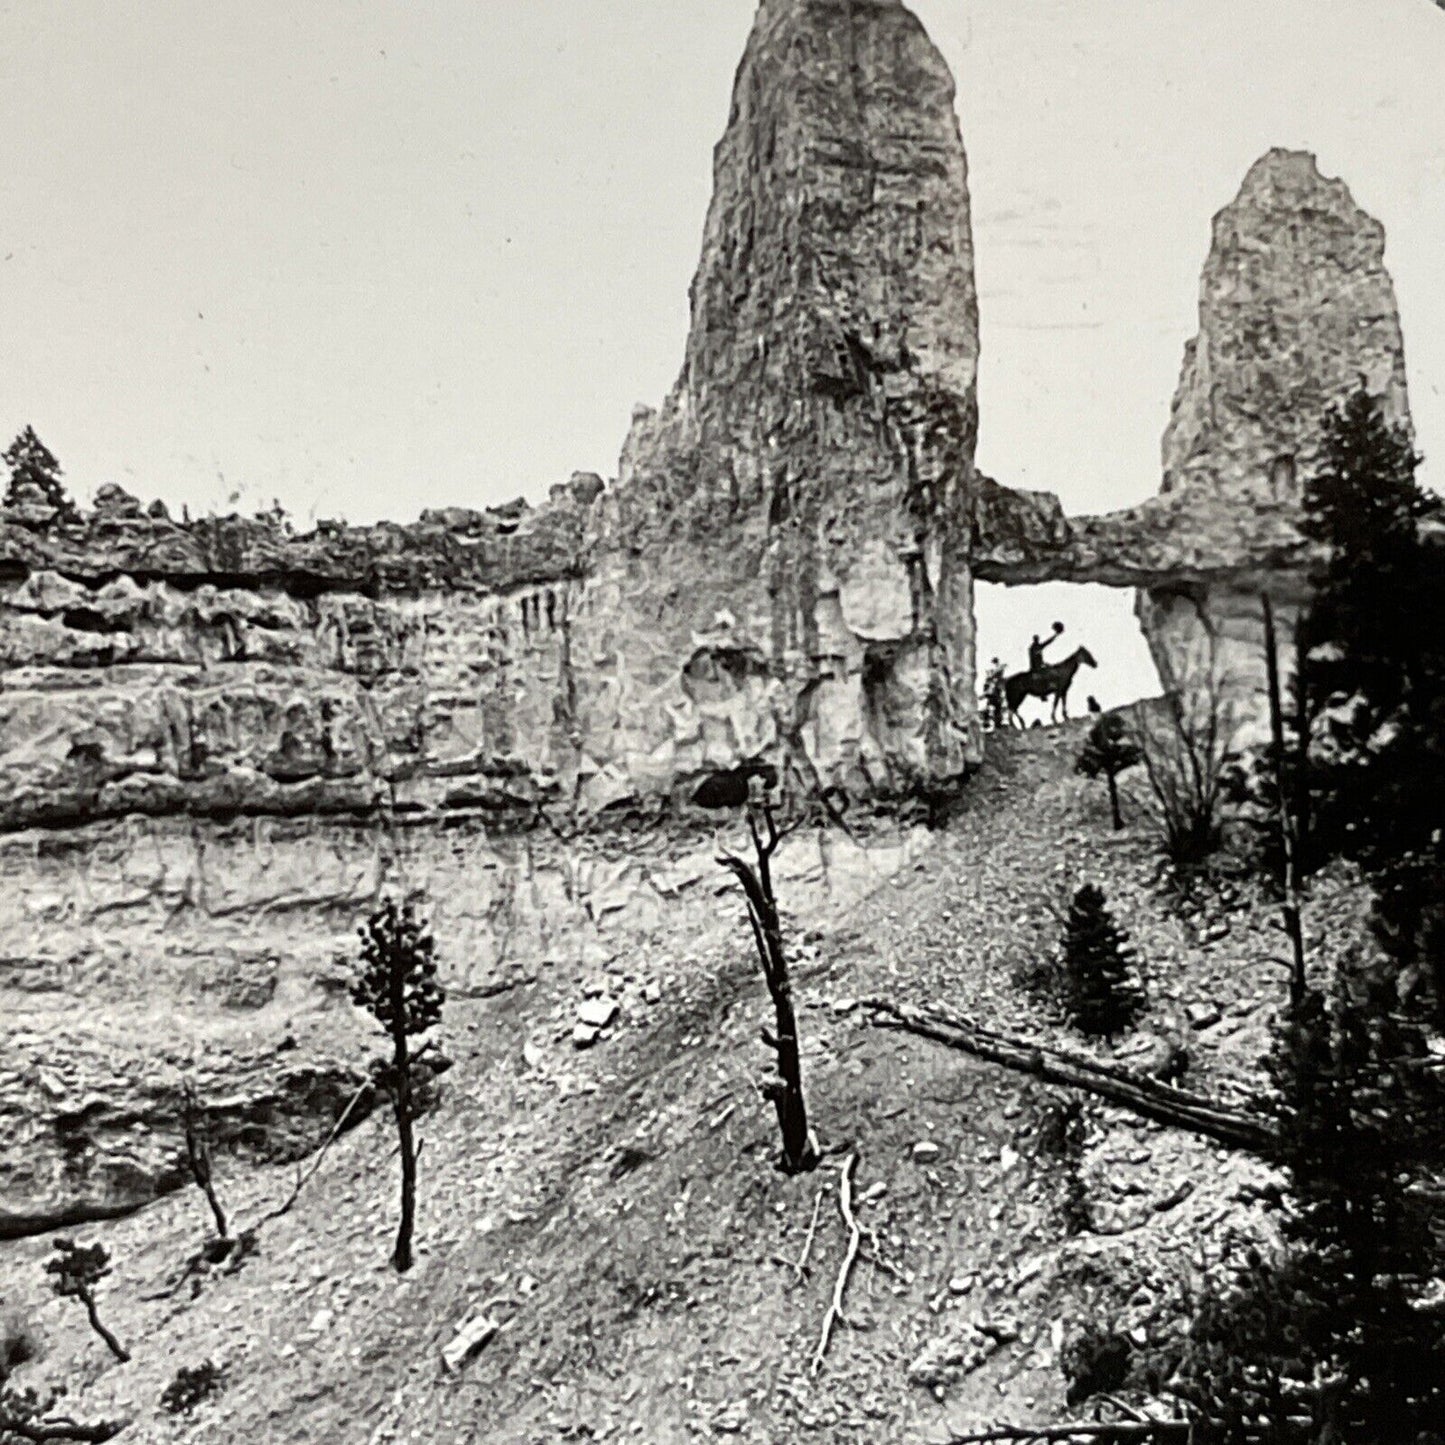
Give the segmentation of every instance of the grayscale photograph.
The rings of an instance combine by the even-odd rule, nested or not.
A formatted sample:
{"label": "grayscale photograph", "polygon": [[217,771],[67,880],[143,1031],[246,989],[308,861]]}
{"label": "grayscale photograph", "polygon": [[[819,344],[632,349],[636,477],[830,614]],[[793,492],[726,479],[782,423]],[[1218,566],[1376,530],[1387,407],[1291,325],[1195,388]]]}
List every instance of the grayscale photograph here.
{"label": "grayscale photograph", "polygon": [[0,1444],[543,1445],[567,1441],[804,1445],[1445,1445],[1445,17],[1438,0],[0,0],[0,1388]]}

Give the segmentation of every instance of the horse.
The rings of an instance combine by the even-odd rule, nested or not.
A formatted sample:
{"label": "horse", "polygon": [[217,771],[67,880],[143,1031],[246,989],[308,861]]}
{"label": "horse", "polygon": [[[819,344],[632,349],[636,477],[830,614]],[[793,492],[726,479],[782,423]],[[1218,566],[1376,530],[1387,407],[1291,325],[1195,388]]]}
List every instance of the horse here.
{"label": "horse", "polygon": [[1022,727],[1018,708],[1026,698],[1031,696],[1046,700],[1052,699],[1050,722],[1056,721],[1061,707],[1064,720],[1068,719],[1067,695],[1080,665],[1097,667],[1097,662],[1089,651],[1081,646],[1073,654],[1059,662],[1027,672],[1014,674],[1005,679],[1005,694],[1010,716]]}

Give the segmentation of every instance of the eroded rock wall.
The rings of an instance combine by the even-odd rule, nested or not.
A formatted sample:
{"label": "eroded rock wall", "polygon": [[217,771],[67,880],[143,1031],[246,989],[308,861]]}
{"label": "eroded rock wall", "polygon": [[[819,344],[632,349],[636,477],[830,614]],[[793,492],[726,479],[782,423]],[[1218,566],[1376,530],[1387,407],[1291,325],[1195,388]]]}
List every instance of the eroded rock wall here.
{"label": "eroded rock wall", "polygon": [[80,525],[9,509],[0,532],[0,828],[139,813],[532,812],[537,802],[594,812],[620,802],[682,794],[706,771],[765,755],[791,766],[793,784],[880,794],[954,778],[980,757],[973,641],[973,578],[1015,583],[1066,580],[1142,588],[1138,612],[1166,685],[1181,686],[1202,666],[1234,679],[1246,707],[1257,707],[1261,590],[1274,597],[1284,631],[1307,591],[1308,550],[1297,529],[1301,480],[1316,463],[1323,410],[1364,378],[1396,417],[1407,417],[1402,339],[1381,228],[1305,154],[1269,152],[1215,221],[1199,314],[1164,443],[1163,493],[1136,507],[1101,517],[1066,518],[1055,497],[1011,490],[976,474],[978,324],[967,177],[950,73],[918,22],[898,0],[764,0],[737,76],[729,122],[718,147],[683,370],[662,408],[637,410],[614,484],[579,475],[543,508],[430,514],[415,526],[327,527],[300,539],[273,522],[174,523],[111,487]]}
{"label": "eroded rock wall", "polygon": [[95,514],[73,528],[8,522],[0,530],[0,821],[11,828],[137,813],[278,813],[518,807],[565,792],[574,763],[564,700],[570,695],[569,610],[582,563],[586,517],[601,483],[583,476],[539,513],[438,515],[410,528],[332,529],[294,539],[273,524],[239,521],[178,526],[109,488]]}
{"label": "eroded rock wall", "polygon": [[683,372],[661,411],[638,412],[613,489],[582,477],[540,512],[435,514],[416,527],[327,528],[305,538],[237,520],[178,526],[113,488],[80,527],[15,514],[0,531],[0,821],[12,827],[130,813],[525,807],[538,798],[595,810],[627,798],[683,790],[702,772],[764,754],[791,759],[802,787],[838,780],[868,792],[952,777],[978,758],[967,523],[973,480],[978,339],[966,170],[949,71],[916,19],[898,0],[765,0],[740,68],[715,171]]}
{"label": "eroded rock wall", "polygon": [[[530,1029],[565,1076],[580,1002],[602,992],[627,1018],[638,1019],[724,940],[737,941],[738,912],[718,904],[722,878],[710,829],[630,831],[566,842],[541,829],[500,839],[478,823],[388,828],[373,820],[255,817],[228,822],[138,817],[49,832],[37,830],[0,838],[0,1007],[7,1022],[7,1047],[0,1061],[0,1240],[130,1210],[187,1183],[181,1123],[182,1087],[189,1080],[208,1122],[223,1198],[238,1161],[275,1164],[302,1158],[318,1147],[387,1051],[387,1040],[349,1000],[349,981],[357,955],[356,925],[382,894],[423,893],[448,994],[448,1031],[475,1030],[468,1049],[517,1052],[516,1027],[498,1021],[519,996],[530,1001]],[[920,827],[873,837],[866,851],[842,834],[804,829],[774,859],[779,887],[805,917],[832,915],[923,854],[928,836]],[[465,1003],[495,997],[498,1015],[478,1018]],[[290,1170],[273,1175],[277,1203],[292,1185]],[[665,931],[683,950],[656,945]]]}

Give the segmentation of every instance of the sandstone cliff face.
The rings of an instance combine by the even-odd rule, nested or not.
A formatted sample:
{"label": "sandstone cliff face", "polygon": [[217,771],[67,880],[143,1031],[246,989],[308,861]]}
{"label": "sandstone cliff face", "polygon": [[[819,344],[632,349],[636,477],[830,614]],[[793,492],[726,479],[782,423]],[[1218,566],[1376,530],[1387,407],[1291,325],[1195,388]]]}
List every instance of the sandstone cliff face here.
{"label": "sandstone cliff face", "polygon": [[556,791],[569,753],[556,702],[569,691],[568,606],[583,554],[585,519],[601,482],[580,476],[542,512],[440,513],[413,527],[329,528],[295,539],[273,524],[232,519],[183,526],[147,513],[117,489],[105,489],[95,513],[77,527],[45,527],[10,517],[0,530],[0,825],[12,828],[137,813],[290,813],[518,806]]}
{"label": "sandstone cliff face", "polygon": [[1286,625],[1306,590],[1307,550],[1296,528],[1301,479],[1316,462],[1322,412],[1361,377],[1407,418],[1401,334],[1379,226],[1305,155],[1271,151],[1216,220],[1199,313],[1164,442],[1163,494],[1111,516],[1066,518],[1053,496],[1013,491],[974,473],[978,332],[966,168],[948,71],[916,20],[897,0],[764,0],[737,77],[729,124],[718,147],[684,366],[663,408],[637,412],[613,486],[579,475],[544,508],[430,514],[415,526],[324,527],[306,538],[239,518],[180,525],[109,487],[81,525],[55,525],[19,506],[0,523],[0,828],[139,813],[505,812],[528,817],[538,801],[595,813],[616,803],[683,792],[701,772],[765,754],[790,765],[794,783],[879,793],[956,775],[979,756],[973,649],[972,579],[1022,583],[1059,579],[1143,588],[1138,611],[1167,686],[1183,684],[1209,654],[1250,693],[1260,669],[1258,592],[1268,588]]}
{"label": "sandstone cliff face", "polygon": [[614,489],[583,477],[539,513],[436,514],[415,527],[331,528],[302,539],[238,519],[179,527],[113,488],[83,527],[51,527],[19,514],[0,530],[0,823],[11,827],[138,812],[314,812],[522,807],[542,798],[593,811],[639,795],[672,793],[701,772],[766,752],[790,758],[802,787],[833,779],[867,792],[956,775],[977,756],[968,547],[978,342],[966,171],[947,66],[899,0],[765,0],[738,74],[731,115],[719,145],[683,372],[661,412],[638,413]]}
{"label": "sandstone cliff face", "polygon": [[[181,1086],[192,1081],[208,1121],[223,1198],[241,1163],[277,1164],[305,1157],[319,1146],[388,1048],[373,1022],[350,1005],[348,984],[357,949],[355,926],[381,895],[423,889],[449,994],[447,1035],[505,1054],[512,1074],[526,1067],[508,1001],[517,989],[534,1009],[528,1026],[556,1059],[549,1072],[568,1073],[579,1000],[600,991],[637,1019],[689,973],[700,982],[702,950],[735,935],[736,916],[719,905],[715,847],[707,830],[656,830],[563,842],[544,830],[499,839],[478,823],[391,829],[345,819],[256,817],[223,823],[142,817],[0,837],[0,1007],[7,1021],[7,1048],[0,1060],[0,1240],[129,1211],[187,1183],[181,1127]],[[866,855],[850,838],[805,829],[774,860],[780,887],[805,915],[829,916],[923,854],[928,837],[921,827],[873,838]],[[276,1170],[269,1186],[276,1204],[292,1186],[292,1172]],[[375,1100],[368,1090],[346,1120],[359,1123]],[[470,1009],[467,1001],[493,998],[497,1012]],[[659,935],[683,941],[682,952],[657,945]],[[479,1095],[466,1108],[490,1107]]]}

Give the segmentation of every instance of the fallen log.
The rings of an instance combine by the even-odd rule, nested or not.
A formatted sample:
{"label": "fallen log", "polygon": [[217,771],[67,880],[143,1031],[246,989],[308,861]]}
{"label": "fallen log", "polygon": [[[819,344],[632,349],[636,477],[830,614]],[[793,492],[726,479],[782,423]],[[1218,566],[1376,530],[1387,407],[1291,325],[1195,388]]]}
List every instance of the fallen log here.
{"label": "fallen log", "polygon": [[822,1367],[835,1327],[847,1321],[842,1308],[849,1278],[861,1248],[862,1232],[852,1206],[852,1179],[858,1163],[858,1154],[853,1154],[846,1160],[840,1172],[839,1189],[839,1208],[849,1235],[844,1256],[835,1282],[832,1300],[824,1319],[819,1341],[810,1366],[810,1373],[816,1377]]}
{"label": "fallen log", "polygon": [[127,1420],[98,1422],[94,1424],[85,1424],[63,1417],[35,1418],[13,1411],[0,1402],[0,1436],[41,1445],[46,1445],[50,1442],[79,1442],[83,1445],[102,1445],[118,1436],[130,1424]]}
{"label": "fallen log", "polygon": [[[1058,1425],[1007,1425],[951,1436],[945,1445],[993,1445],[997,1442],[1015,1442],[1019,1445],[1031,1445],[1035,1442],[1055,1442],[1059,1445],[1188,1445],[1195,1437],[1197,1428],[1186,1421],[1141,1419],[1127,1421],[1078,1423]],[[1269,1426],[1260,1424],[1240,1427],[1232,1424],[1229,1428],[1237,1431],[1228,1438],[1252,1445],[1265,1445],[1274,1437]],[[1310,1422],[1301,1416],[1288,1422],[1297,1433],[1290,1438],[1304,1439]],[[1214,1422],[1212,1429],[1224,1430],[1223,1422]]]}
{"label": "fallen log", "polygon": [[1272,1154],[1278,1143],[1277,1129],[1268,1120],[1136,1072],[998,1033],[965,1017],[878,1000],[865,1001],[875,1026],[916,1034],[1049,1083],[1081,1089],[1161,1123],[1188,1130],[1228,1146],[1263,1155]]}
{"label": "fallen log", "polygon": [[1159,1445],[1188,1442],[1191,1427],[1185,1422],[1166,1421],[1109,1422],[1053,1426],[1005,1426],[951,1437],[947,1445],[988,1445],[992,1442],[1075,1442],[1087,1442],[1092,1445]]}

